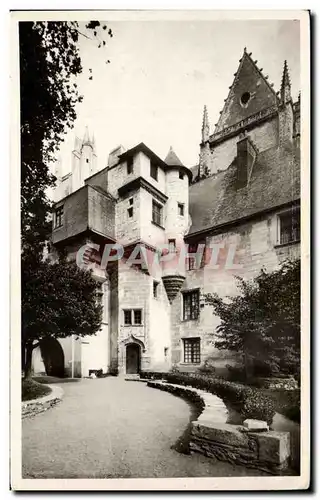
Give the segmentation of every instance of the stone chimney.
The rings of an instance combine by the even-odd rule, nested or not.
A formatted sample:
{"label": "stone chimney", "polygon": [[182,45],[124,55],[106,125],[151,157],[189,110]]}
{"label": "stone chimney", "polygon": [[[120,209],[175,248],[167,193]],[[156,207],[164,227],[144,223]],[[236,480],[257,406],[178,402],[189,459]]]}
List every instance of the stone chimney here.
{"label": "stone chimney", "polygon": [[237,144],[237,155],[236,159],[237,169],[237,188],[241,188],[246,186],[250,180],[252,171],[258,152],[258,150],[248,135],[245,133],[241,135]]}
{"label": "stone chimney", "polygon": [[119,157],[122,154],[126,151],[124,147],[121,145],[120,145],[115,148],[109,153],[108,162],[108,166],[109,168],[113,166],[118,163]]}

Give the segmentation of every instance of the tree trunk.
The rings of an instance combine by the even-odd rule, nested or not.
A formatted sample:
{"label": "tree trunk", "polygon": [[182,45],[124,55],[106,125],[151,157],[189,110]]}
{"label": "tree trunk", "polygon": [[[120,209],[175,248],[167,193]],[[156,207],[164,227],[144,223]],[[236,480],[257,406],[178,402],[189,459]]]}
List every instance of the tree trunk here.
{"label": "tree trunk", "polygon": [[32,357],[33,349],[34,347],[32,343],[27,343],[26,346],[25,367],[24,365],[24,379],[31,378],[32,362]]}

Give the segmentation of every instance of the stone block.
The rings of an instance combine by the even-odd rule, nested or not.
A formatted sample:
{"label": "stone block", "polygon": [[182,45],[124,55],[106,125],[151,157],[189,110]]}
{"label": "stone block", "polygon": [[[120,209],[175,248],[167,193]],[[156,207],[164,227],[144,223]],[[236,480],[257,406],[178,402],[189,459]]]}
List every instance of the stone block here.
{"label": "stone block", "polygon": [[290,456],[290,432],[283,432],[269,431],[264,433],[255,433],[251,432],[247,434],[256,441],[258,445],[258,457],[261,462],[266,462],[271,463],[275,465],[280,465],[283,463],[285,463]]}
{"label": "stone block", "polygon": [[250,431],[256,431],[254,432],[261,431],[268,431],[269,429],[267,422],[261,420],[251,419],[247,419],[243,422],[243,426],[249,430]]}
{"label": "stone block", "polygon": [[247,435],[239,431],[236,426],[229,424],[217,422],[211,422],[207,421],[203,424],[199,422],[192,422],[192,429],[191,434],[196,438],[202,440],[202,439],[211,441],[214,443],[224,444],[229,446],[242,447],[244,448],[248,446],[248,439]]}

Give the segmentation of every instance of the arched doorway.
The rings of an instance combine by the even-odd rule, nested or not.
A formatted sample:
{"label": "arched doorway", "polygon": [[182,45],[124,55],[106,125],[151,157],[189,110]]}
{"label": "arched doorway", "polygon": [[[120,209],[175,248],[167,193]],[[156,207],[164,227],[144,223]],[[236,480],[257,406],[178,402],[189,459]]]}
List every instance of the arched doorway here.
{"label": "arched doorway", "polygon": [[52,338],[49,338],[42,340],[40,346],[42,358],[44,363],[47,375],[59,377],[64,377],[65,373],[64,358],[64,353],[61,345],[56,339]]}
{"label": "arched doorway", "polygon": [[131,343],[126,346],[126,374],[137,374],[140,372],[141,350],[139,345],[134,343]]}

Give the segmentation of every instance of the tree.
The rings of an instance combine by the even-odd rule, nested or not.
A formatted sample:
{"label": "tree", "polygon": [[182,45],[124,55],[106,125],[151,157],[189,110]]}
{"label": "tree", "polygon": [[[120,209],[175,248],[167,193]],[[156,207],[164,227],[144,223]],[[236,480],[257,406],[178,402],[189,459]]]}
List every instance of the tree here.
{"label": "tree", "polygon": [[[98,47],[106,47],[106,36],[113,37],[112,31],[98,21],[91,21],[82,30],[77,22],[19,22],[20,64],[21,151],[21,277],[22,299],[22,361],[24,365],[25,348],[27,353],[27,375],[29,372],[32,350],[36,345],[36,339],[41,341],[45,335],[59,336],[91,334],[99,328],[99,310],[93,301],[98,285],[89,275],[64,260],[53,265],[48,261],[43,259],[44,249],[51,231],[51,202],[47,195],[47,189],[55,185],[55,176],[50,172],[49,165],[55,161],[55,154],[68,129],[72,128],[76,117],[76,107],[84,98],[79,95],[76,78],[82,71],[78,42],[80,36],[93,40]],[[76,294],[87,297],[88,302],[79,298],[76,306]],[[92,69],[87,77],[92,80]],[[59,297],[58,301],[54,299],[54,293]]]}
{"label": "tree", "polygon": [[[90,21],[86,26],[86,33],[81,32],[77,22],[19,22],[20,57],[20,96],[21,118],[21,219],[22,241],[22,257],[41,257],[44,245],[50,230],[50,218],[51,204],[47,194],[47,188],[54,186],[56,179],[49,169],[49,164],[55,161],[55,154],[68,129],[72,128],[76,117],[76,106],[83,100],[83,96],[79,95],[76,78],[82,71],[81,61],[78,44],[79,36],[90,38],[90,33],[97,46],[106,46],[105,35],[113,37],[112,31],[98,21]],[[91,69],[89,78],[93,78]]]}
{"label": "tree", "polygon": [[243,357],[245,371],[248,379],[255,372],[256,374],[263,373],[274,374],[282,372],[298,375],[300,363],[300,260],[284,262],[280,268],[268,274],[263,268],[258,276],[252,280],[246,282],[243,278],[237,277],[238,287],[240,294],[233,297],[228,297],[226,302],[216,294],[207,294],[205,299],[207,304],[213,307],[213,313],[219,317],[221,322],[217,329],[216,347],[240,353]]}
{"label": "tree", "polygon": [[55,263],[44,261],[39,264],[37,270],[33,270],[25,283],[24,291],[25,297],[22,314],[23,318],[22,335],[22,343],[26,354],[25,363],[25,378],[29,377],[31,373],[32,350],[42,344],[40,343],[48,337],[63,338],[73,335],[80,337],[95,334],[101,326],[102,314],[102,305],[99,299],[99,287],[90,272],[79,268],[75,262],[68,262],[63,259]]}

